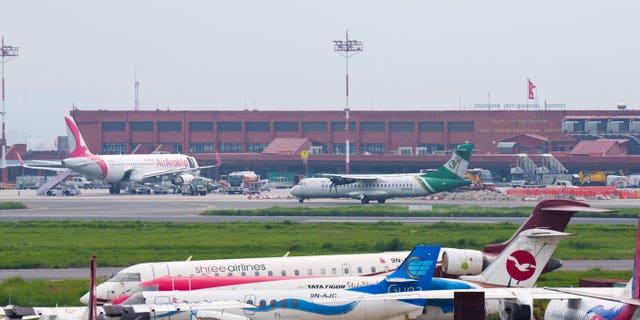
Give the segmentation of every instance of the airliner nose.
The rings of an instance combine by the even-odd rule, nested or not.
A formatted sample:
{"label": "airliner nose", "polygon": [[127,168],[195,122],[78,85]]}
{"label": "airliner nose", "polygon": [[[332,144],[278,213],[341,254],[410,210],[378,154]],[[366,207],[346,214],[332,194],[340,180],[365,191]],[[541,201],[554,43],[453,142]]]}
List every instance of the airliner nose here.
{"label": "airliner nose", "polygon": [[80,302],[86,305],[90,304],[89,303],[89,292],[85,293],[80,299]]}
{"label": "airliner nose", "polygon": [[293,187],[290,190],[290,194],[294,196],[298,196],[300,191],[300,187],[297,185]]}

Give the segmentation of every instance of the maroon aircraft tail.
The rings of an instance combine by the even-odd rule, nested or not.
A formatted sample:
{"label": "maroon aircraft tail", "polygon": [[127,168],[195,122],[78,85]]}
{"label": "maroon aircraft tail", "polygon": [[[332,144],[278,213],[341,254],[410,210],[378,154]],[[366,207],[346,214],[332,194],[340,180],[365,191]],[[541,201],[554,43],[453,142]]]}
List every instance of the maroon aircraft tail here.
{"label": "maroon aircraft tail", "polygon": [[616,212],[611,210],[590,207],[590,205],[582,202],[567,200],[553,199],[555,200],[545,200],[538,203],[530,216],[511,237],[511,238],[504,242],[495,244],[485,245],[483,252],[490,254],[499,254],[523,231],[535,228],[545,228],[561,232],[564,232],[573,214],[577,212],[596,212],[601,213]]}

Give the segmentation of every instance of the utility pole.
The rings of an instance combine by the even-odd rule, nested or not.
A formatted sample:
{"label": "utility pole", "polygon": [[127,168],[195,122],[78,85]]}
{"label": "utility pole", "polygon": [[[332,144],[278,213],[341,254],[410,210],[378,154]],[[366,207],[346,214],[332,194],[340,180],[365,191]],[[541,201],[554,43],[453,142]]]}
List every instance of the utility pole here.
{"label": "utility pole", "polygon": [[7,148],[5,129],[5,113],[6,115],[5,106],[5,62],[10,60],[13,58],[18,56],[18,48],[10,46],[5,46],[4,41],[4,36],[2,36],[0,47],[1,66],[2,84],[2,113],[1,111],[2,119],[2,149],[1,154],[0,167],[2,171],[2,185],[5,186],[8,181],[8,174],[6,160],[6,146]]}
{"label": "utility pole", "polygon": [[356,40],[349,40],[348,31],[346,31],[345,41],[339,40],[334,40],[334,51],[345,57],[346,65],[346,101],[344,110],[345,112],[345,141],[345,173],[350,174],[350,144],[349,137],[350,133],[349,114],[350,109],[349,104],[349,58],[363,51],[363,43]]}

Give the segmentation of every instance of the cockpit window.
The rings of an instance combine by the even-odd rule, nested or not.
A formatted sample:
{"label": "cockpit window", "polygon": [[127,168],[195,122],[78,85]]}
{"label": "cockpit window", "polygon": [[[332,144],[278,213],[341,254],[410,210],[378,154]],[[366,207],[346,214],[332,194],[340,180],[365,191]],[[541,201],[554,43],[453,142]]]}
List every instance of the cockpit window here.
{"label": "cockpit window", "polygon": [[191,168],[195,168],[197,167],[195,159],[191,157],[187,157],[189,163],[189,167]]}
{"label": "cockpit window", "polygon": [[141,278],[140,273],[117,273],[117,274],[112,277],[112,278],[107,281],[111,282],[140,282]]}

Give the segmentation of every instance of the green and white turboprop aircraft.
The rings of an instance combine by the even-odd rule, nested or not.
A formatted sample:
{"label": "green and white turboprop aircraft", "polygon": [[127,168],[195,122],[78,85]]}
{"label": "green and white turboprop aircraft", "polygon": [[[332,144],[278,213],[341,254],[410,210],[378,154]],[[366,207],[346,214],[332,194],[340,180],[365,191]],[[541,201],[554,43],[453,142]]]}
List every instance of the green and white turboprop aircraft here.
{"label": "green and white turboprop aircraft", "polygon": [[383,204],[387,199],[397,197],[420,197],[472,184],[470,180],[465,179],[465,175],[473,149],[472,144],[461,144],[453,153],[452,158],[436,171],[425,173],[381,174],[369,174],[365,175],[355,174],[323,174],[317,178],[308,178],[301,180],[299,184],[293,187],[290,192],[295,197],[302,203],[305,199],[320,198],[347,198],[358,199],[363,203],[369,203],[369,201],[376,201]]}

